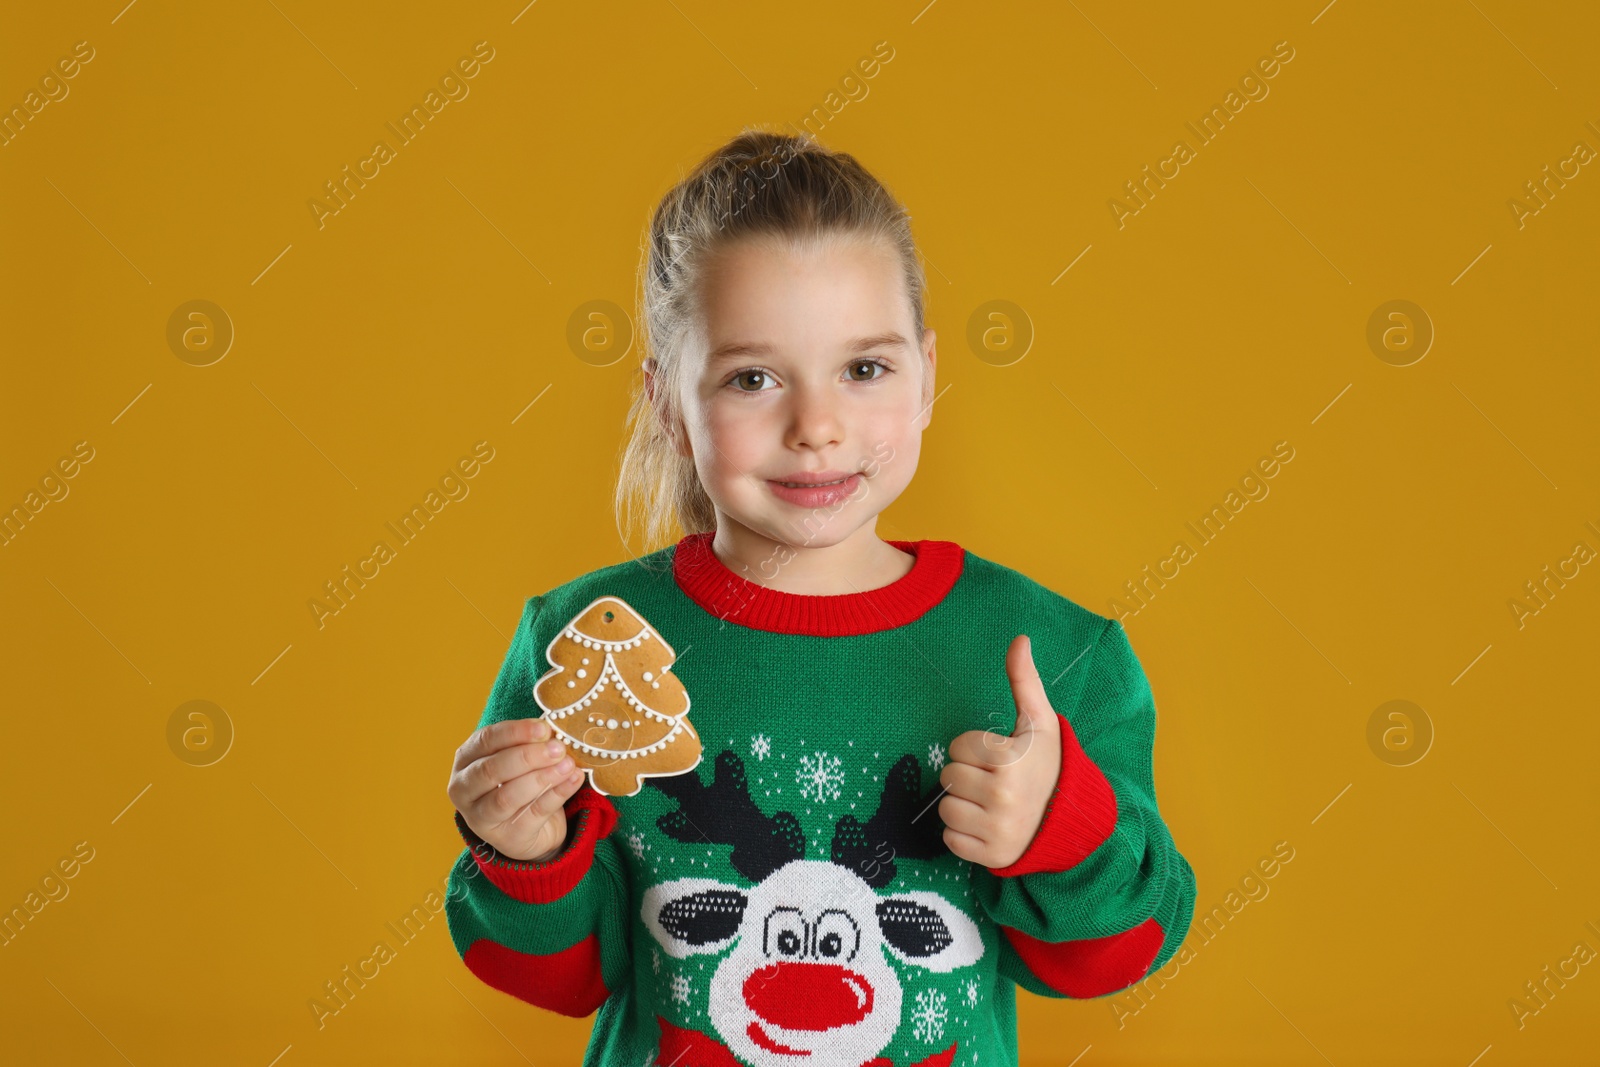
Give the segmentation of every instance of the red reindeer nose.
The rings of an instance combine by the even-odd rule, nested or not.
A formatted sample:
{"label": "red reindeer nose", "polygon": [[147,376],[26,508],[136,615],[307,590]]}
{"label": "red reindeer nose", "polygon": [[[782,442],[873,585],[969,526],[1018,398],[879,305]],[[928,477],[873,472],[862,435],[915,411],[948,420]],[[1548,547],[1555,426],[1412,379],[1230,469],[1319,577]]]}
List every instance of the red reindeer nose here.
{"label": "red reindeer nose", "polygon": [[780,962],[753,972],[743,985],[743,996],[748,1006],[767,1023],[786,1029],[820,1031],[857,1023],[871,1013],[873,1002],[873,989],[862,975],[841,966],[830,964]]}

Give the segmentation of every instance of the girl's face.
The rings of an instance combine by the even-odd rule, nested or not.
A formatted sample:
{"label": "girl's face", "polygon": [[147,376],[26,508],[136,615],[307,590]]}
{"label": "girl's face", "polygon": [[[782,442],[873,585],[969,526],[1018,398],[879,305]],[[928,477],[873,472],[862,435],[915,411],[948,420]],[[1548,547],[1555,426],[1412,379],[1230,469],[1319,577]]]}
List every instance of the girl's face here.
{"label": "girl's face", "polygon": [[[703,334],[685,357],[679,397],[686,438],[680,438],[680,451],[693,456],[701,481],[717,511],[720,529],[731,521],[775,542],[808,547],[828,547],[875,523],[875,518],[908,486],[919,458],[921,433],[931,422],[936,339],[931,329],[916,337],[896,254],[878,243],[842,236],[800,252],[773,243],[744,240],[719,252],[702,275]],[[801,489],[783,483],[841,481],[838,485]]]}

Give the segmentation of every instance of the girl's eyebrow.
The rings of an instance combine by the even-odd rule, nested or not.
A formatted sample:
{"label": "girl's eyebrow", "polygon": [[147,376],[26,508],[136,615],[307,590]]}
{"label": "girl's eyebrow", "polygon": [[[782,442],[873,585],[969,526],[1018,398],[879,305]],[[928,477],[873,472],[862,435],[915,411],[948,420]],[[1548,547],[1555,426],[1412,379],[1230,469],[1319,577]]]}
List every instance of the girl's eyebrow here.
{"label": "girl's eyebrow", "polygon": [[[771,343],[733,341],[719,345],[711,351],[708,357],[708,363],[713,364],[755,356],[768,357],[776,351]],[[853,339],[845,344],[845,350],[855,354],[881,348],[894,347],[909,347],[909,343],[903,335],[893,330],[882,333]]]}

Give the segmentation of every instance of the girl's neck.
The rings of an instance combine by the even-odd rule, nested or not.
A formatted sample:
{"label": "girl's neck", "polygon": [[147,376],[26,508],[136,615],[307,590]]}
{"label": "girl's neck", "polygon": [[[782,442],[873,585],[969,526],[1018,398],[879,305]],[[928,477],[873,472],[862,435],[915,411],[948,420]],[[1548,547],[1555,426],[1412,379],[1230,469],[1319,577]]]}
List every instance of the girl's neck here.
{"label": "girl's neck", "polygon": [[731,571],[774,591],[803,595],[834,595],[858,593],[886,586],[907,575],[917,558],[880,539],[875,532],[876,518],[836,544],[820,547],[786,544],[775,541],[719,514],[717,527],[710,544],[713,554]]}

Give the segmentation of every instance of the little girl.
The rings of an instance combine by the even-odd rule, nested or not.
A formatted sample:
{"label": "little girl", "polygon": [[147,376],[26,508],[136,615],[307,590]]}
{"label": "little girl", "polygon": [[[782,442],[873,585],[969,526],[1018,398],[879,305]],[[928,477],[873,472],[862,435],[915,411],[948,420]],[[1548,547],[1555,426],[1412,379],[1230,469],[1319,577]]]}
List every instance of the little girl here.
{"label": "little girl", "polygon": [[620,526],[642,509],[647,539],[667,546],[529,598],[477,729],[456,753],[448,791],[464,841],[447,892],[448,928],[467,967],[488,986],[572,1017],[598,1011],[585,1065],[884,1067],[1016,1064],[1015,985],[1046,996],[1092,999],[1130,987],[1174,956],[1192,921],[1196,878],[1159,814],[1151,771],[1155,713],[1151,689],[1121,625],[951,541],[879,539],[876,518],[911,482],[934,399],[935,333],[924,325],[925,282],[904,207],[853,158],[806,139],[748,130],[709,156],[657,206],[641,271],[646,353],[616,494]]}

